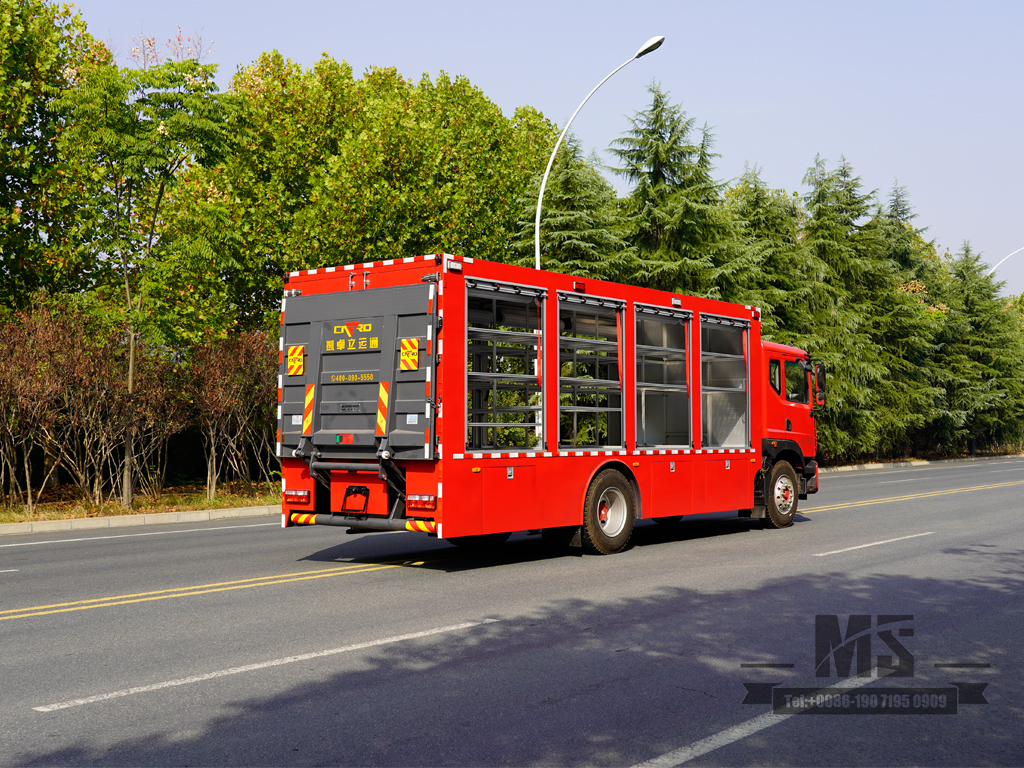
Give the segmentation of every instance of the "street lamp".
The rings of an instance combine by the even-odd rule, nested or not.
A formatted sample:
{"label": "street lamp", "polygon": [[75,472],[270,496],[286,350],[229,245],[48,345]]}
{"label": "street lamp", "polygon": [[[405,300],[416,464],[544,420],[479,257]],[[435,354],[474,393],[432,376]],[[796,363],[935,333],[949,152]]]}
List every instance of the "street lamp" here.
{"label": "street lamp", "polygon": [[995,272],[998,267],[1012,256],[1019,252],[1024,251],[1024,246],[1014,251],[1005,257],[999,262],[987,273],[986,277],[991,276]]}
{"label": "street lamp", "polygon": [[540,224],[542,203],[548,177],[558,150],[573,120],[594,93],[611,77],[634,60],[656,50],[665,40],[665,36],[656,36],[647,41],[632,57],[614,70],[595,86],[579,106],[570,118],[559,137],[551,154],[541,183],[537,206],[535,222],[535,269],[541,269],[540,235]]}

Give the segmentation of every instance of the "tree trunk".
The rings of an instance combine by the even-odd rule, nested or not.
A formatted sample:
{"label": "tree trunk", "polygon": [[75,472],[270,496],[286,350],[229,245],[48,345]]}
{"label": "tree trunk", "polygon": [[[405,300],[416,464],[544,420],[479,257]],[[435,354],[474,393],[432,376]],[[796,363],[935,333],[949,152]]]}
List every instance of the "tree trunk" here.
{"label": "tree trunk", "polygon": [[209,451],[207,459],[208,468],[207,485],[207,500],[213,501],[216,491],[217,478],[216,457],[216,437],[215,430],[211,429],[209,432]]}
{"label": "tree trunk", "polygon": [[134,330],[129,328],[130,340],[129,365],[127,386],[128,402],[128,425],[126,437],[122,485],[122,503],[125,508],[131,509],[133,505],[133,496],[132,467],[134,448],[134,435],[135,431],[132,407],[132,400],[134,380],[136,344],[136,338]]}
{"label": "tree trunk", "polygon": [[34,507],[32,495],[31,470],[31,462],[30,460],[31,448],[27,445],[24,451],[24,466],[26,481],[26,498],[28,511],[31,515],[34,511]]}

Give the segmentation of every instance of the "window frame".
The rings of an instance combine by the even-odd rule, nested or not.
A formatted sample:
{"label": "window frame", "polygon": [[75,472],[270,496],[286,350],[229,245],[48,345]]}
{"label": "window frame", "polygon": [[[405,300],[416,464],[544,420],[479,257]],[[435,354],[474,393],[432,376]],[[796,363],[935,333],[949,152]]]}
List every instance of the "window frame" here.
{"label": "window frame", "polygon": [[[751,436],[752,432],[751,417],[751,388],[750,384],[751,364],[751,340],[752,332],[750,320],[745,318],[739,318],[709,313],[700,313],[700,332],[699,336],[701,416],[701,449],[720,450],[752,447]],[[736,393],[742,391],[737,388],[728,388],[712,387],[705,384],[705,363],[717,359],[742,359],[744,363],[743,387],[745,408],[744,425],[745,434],[742,443],[732,444],[727,443],[713,444],[709,441],[705,443],[705,433],[709,432],[707,399],[709,395]],[[704,349],[704,333],[708,326],[726,326],[740,329],[742,336],[742,355],[710,352]]]}
{"label": "window frame", "polygon": [[[545,364],[547,351],[545,347],[548,291],[540,287],[467,277],[465,293],[466,333],[463,345],[465,398],[462,406],[465,417],[465,426],[462,436],[466,453],[517,452],[539,452],[545,450],[544,419],[546,388]],[[535,388],[541,402],[536,406],[520,406],[504,409],[499,406],[497,394],[503,378],[484,371],[472,371],[473,355],[471,347],[475,336],[491,346],[491,361],[503,356],[498,354],[500,341],[504,337],[507,344],[527,344],[525,337],[518,340],[514,336],[531,336],[539,358],[539,370],[534,374],[508,374],[504,381]],[[470,299],[488,296],[499,302],[502,298],[525,297],[539,300],[539,328],[532,333],[474,327],[470,320]],[[501,427],[524,430],[524,445],[485,444],[481,439],[479,447],[471,437],[476,429],[486,434],[489,429],[496,430]],[[533,422],[480,421],[475,411],[488,411],[495,420],[501,412],[535,414]],[[473,389],[492,393],[491,405],[485,408],[472,408]],[[493,385],[488,389],[472,386],[471,380],[474,376],[491,379]],[[532,430],[537,436],[536,445],[529,445],[529,435]],[[504,391],[519,391],[519,387],[511,387]],[[530,360],[530,355],[524,355],[524,360]]]}
{"label": "window frame", "polygon": [[[556,314],[558,325],[557,341],[552,342],[557,356],[558,377],[557,384],[557,445],[559,451],[586,451],[622,449],[626,447],[623,355],[623,339],[626,304],[623,300],[560,291],[556,293],[557,303]],[[592,339],[564,335],[561,328],[562,312],[568,310],[587,314],[588,306],[595,317],[608,316],[614,318],[616,341],[598,338]],[[574,374],[578,372],[578,354],[589,350],[596,356],[614,351],[618,379],[585,379],[575,376],[562,376],[563,352],[570,352]],[[600,430],[595,428],[595,443],[579,444],[576,439],[579,433],[579,416],[581,414],[596,414],[595,427],[601,414],[607,414],[608,421],[606,430],[609,440],[607,444],[600,443]],[[598,397],[607,395],[609,406],[578,406],[580,390]],[[562,417],[572,413],[573,440],[569,443],[562,439]],[[611,418],[618,413],[617,443],[610,442],[613,432]],[[571,393],[573,405],[563,406],[561,397]],[[618,396],[618,407],[611,407],[612,398]],[[589,381],[604,383],[587,385]],[[595,321],[595,331],[599,331],[599,326]],[[599,365],[600,361],[596,359],[593,364]],[[618,386],[607,386],[614,383]]]}
{"label": "window frame", "polygon": [[[636,447],[645,449],[678,448],[692,448],[694,442],[693,431],[693,395],[691,362],[693,315],[690,311],[654,305],[635,303],[633,307],[633,328],[634,332],[633,355],[633,369],[637,368],[647,356],[644,352],[652,352],[651,357],[681,357],[684,365],[684,382],[681,386],[677,384],[661,384],[641,381],[634,370],[634,388],[637,394],[637,408],[634,419]],[[655,444],[646,442],[646,391],[683,393],[686,403],[687,443],[665,443]],[[639,324],[645,317],[657,322],[667,322],[673,319],[684,326],[684,349],[665,347],[656,347],[640,343]]]}
{"label": "window frame", "polygon": [[[772,358],[769,360],[768,373],[768,377],[770,386],[777,394],[781,396],[783,387],[782,382],[783,370],[782,359]],[[773,365],[775,370],[775,375],[773,378]]]}
{"label": "window frame", "polygon": [[[784,370],[785,389],[786,391],[784,398],[787,403],[802,405],[809,405],[811,401],[811,386],[809,380],[809,371],[797,360],[790,360],[786,359],[783,366]],[[789,369],[792,367],[798,368],[802,374],[803,390],[803,395],[802,399],[792,399],[789,389]]]}

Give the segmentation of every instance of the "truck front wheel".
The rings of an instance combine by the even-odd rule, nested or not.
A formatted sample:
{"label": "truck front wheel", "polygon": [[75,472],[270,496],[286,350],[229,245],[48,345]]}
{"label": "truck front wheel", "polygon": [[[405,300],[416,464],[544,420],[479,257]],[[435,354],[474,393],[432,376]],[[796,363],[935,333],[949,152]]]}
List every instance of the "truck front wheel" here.
{"label": "truck front wheel", "polygon": [[613,554],[625,548],[633,529],[636,505],[632,488],[626,478],[617,470],[607,469],[596,477],[588,490],[584,508],[584,518],[581,533],[581,542],[586,550],[595,554]]}
{"label": "truck front wheel", "polygon": [[772,469],[769,490],[766,507],[765,523],[774,528],[784,528],[791,525],[796,514],[798,503],[797,478],[793,468],[787,461],[780,461]]}

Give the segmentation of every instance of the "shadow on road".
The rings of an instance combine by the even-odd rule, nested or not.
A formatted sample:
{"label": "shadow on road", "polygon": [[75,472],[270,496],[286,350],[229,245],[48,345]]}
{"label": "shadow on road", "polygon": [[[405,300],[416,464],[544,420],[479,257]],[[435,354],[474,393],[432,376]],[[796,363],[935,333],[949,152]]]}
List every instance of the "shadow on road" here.
{"label": "shadow on road", "polygon": [[[420,567],[447,572],[503,567],[513,563],[522,563],[566,557],[579,557],[584,555],[579,548],[561,547],[553,548],[544,544],[539,535],[515,534],[504,544],[484,552],[476,552],[458,547],[444,540],[432,539],[422,534],[402,533],[398,534],[380,534],[344,535],[345,540],[308,555],[303,561],[329,563],[390,564],[399,560],[424,562]],[[738,519],[733,512],[687,518],[675,524],[658,524],[650,520],[638,521],[629,544],[629,549],[764,531],[761,520]],[[796,524],[811,522],[811,518],[797,515]],[[333,539],[332,533],[325,534]]]}
{"label": "shadow on road", "polygon": [[[978,563],[977,577],[965,580],[874,574],[860,578],[827,571],[783,580],[739,568],[729,582],[702,589],[660,588],[608,600],[559,599],[525,615],[503,616],[499,600],[493,606],[498,623],[227,678],[237,698],[225,705],[220,681],[210,681],[99,703],[111,733],[81,732],[81,709],[39,715],[39,728],[78,734],[72,747],[4,756],[0,762],[17,766],[340,765],[379,766],[629,765],[677,748],[765,712],[766,708],[741,704],[745,681],[813,685],[815,614],[913,614],[915,635],[906,641],[916,657],[915,685],[944,685],[963,680],[988,682],[988,705],[964,705],[956,716],[794,718],[704,758],[702,764],[847,765],[1019,764],[1024,722],[1020,633],[1024,626],[1024,554],[979,545],[943,551],[959,565]],[[639,526],[636,548],[689,538],[756,534],[757,522],[713,520],[686,527]],[[474,575],[459,570],[485,567],[479,557],[438,566],[453,571],[451,589],[472,589]],[[502,557],[521,563],[538,556],[533,540],[514,540]],[[990,670],[949,672],[935,669],[935,662],[988,661]],[[173,717],[189,719],[193,730],[178,732],[160,716],[168,696]],[[793,663],[792,670],[740,669],[749,662]],[[319,561],[350,555],[344,543],[316,554]],[[441,543],[405,556],[458,553]],[[617,558],[592,558],[587,568],[612,568]],[[118,741],[115,735],[123,728],[146,736]],[[387,605],[381,605],[381,637],[388,635]]]}

